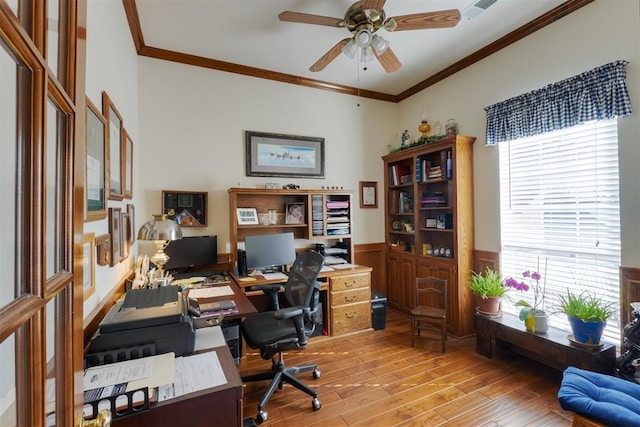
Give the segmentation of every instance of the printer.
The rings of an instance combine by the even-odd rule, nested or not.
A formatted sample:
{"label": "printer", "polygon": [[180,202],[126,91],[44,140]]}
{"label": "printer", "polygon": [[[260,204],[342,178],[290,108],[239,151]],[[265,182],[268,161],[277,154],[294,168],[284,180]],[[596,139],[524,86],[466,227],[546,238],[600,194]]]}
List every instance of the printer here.
{"label": "printer", "polygon": [[98,329],[90,342],[89,354],[96,353],[110,352],[114,350],[150,345],[155,347],[154,354],[173,352],[178,356],[193,353],[195,345],[195,328],[186,297],[181,294],[179,286],[167,286],[154,289],[143,289],[131,290],[125,294],[125,298],[115,304],[100,323]]}

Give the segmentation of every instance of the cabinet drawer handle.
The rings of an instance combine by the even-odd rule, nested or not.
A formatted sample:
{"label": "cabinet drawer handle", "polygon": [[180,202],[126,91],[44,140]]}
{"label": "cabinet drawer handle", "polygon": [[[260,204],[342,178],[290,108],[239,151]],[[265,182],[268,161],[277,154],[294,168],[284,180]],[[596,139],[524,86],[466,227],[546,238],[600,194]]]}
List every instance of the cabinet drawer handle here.
{"label": "cabinet drawer handle", "polygon": [[357,298],[357,294],[350,296],[345,296],[345,301],[347,302],[351,302],[356,300]]}
{"label": "cabinet drawer handle", "polygon": [[357,311],[352,311],[354,312],[345,313],[346,317],[349,318],[353,318],[357,315]]}
{"label": "cabinet drawer handle", "polygon": [[354,286],[356,282],[355,281],[351,282],[353,283],[345,282],[345,286],[348,287],[352,287]]}

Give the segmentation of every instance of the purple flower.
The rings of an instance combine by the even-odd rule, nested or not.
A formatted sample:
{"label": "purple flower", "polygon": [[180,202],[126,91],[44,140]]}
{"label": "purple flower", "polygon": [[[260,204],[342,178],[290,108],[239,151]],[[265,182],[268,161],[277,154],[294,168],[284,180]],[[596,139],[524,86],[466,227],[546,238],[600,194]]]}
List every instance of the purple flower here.
{"label": "purple flower", "polygon": [[529,290],[529,286],[525,283],[523,282],[519,282],[515,279],[511,277],[510,277],[505,280],[505,286],[513,288],[517,290],[524,291],[526,291],[525,292]]}
{"label": "purple flower", "polygon": [[528,278],[532,275],[531,274],[529,270],[528,270],[522,273],[522,275],[523,277]]}
{"label": "purple flower", "polygon": [[531,278],[534,280],[539,281],[541,279],[541,275],[537,272],[533,272],[531,275]]}

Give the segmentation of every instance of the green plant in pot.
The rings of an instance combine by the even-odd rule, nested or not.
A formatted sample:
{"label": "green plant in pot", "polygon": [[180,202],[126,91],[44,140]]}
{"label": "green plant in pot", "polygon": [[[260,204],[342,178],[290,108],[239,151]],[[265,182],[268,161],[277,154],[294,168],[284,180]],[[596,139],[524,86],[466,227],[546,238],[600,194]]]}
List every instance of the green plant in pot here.
{"label": "green plant in pot", "polygon": [[500,312],[500,305],[502,298],[508,290],[504,283],[500,273],[488,267],[487,267],[483,273],[478,273],[472,272],[469,283],[470,290],[477,296],[477,309],[479,313],[495,314]]}
{"label": "green plant in pot", "polygon": [[612,303],[607,303],[592,293],[586,290],[579,294],[573,293],[567,289],[567,294],[559,296],[559,305],[560,311],[566,314],[572,329],[574,340],[580,343],[595,345],[599,345],[602,334],[608,318],[613,314]]}

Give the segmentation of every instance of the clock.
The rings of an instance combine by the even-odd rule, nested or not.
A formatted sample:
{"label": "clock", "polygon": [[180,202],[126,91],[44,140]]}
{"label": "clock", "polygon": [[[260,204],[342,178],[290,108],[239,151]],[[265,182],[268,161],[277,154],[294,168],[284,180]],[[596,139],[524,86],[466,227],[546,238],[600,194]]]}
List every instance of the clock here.
{"label": "clock", "polygon": [[446,248],[445,251],[444,256],[448,257],[452,257],[452,250],[450,248]]}
{"label": "clock", "polygon": [[445,248],[446,247],[443,246],[439,247],[438,254],[440,256],[444,256],[445,254]]}

